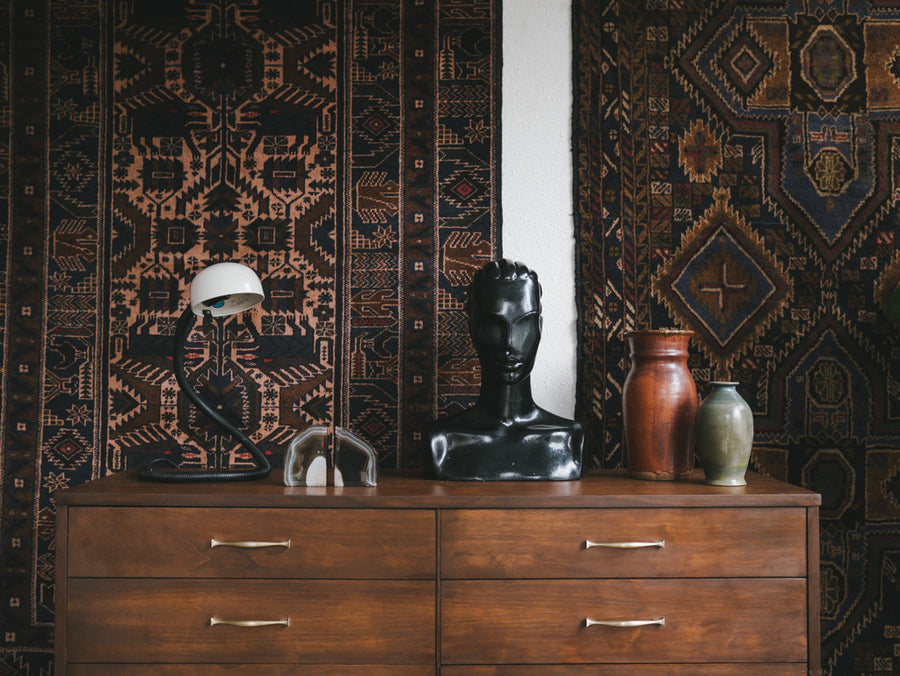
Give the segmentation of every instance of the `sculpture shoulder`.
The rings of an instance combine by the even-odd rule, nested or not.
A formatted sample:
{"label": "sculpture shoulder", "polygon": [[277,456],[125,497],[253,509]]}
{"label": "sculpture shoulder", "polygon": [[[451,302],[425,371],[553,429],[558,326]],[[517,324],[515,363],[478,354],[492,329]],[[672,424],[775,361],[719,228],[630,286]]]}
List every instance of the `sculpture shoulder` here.
{"label": "sculpture shoulder", "polygon": [[544,411],[533,413],[524,420],[510,423],[484,412],[470,409],[454,416],[435,421],[429,429],[428,439],[431,455],[433,477],[440,479],[483,480],[566,480],[578,478],[581,472],[582,447],[584,434],[581,424]]}
{"label": "sculpture shoulder", "polygon": [[531,426],[540,425],[544,425],[550,428],[554,428],[579,432],[583,431],[583,427],[581,423],[577,421],[559,416],[543,409],[538,409],[538,415],[533,422],[530,423]]}

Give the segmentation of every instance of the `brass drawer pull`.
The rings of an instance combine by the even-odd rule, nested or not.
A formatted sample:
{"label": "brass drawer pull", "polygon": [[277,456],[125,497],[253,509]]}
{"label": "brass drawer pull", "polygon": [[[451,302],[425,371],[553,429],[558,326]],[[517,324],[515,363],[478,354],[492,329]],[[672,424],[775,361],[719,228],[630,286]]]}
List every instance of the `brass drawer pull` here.
{"label": "brass drawer pull", "polygon": [[290,618],[286,618],[278,620],[254,620],[238,621],[226,620],[214,617],[209,619],[210,627],[221,625],[240,627],[254,627],[279,626],[290,627]]}
{"label": "brass drawer pull", "polygon": [[639,627],[653,625],[665,626],[665,617],[649,620],[614,621],[608,621],[594,620],[590,618],[585,618],[585,626],[589,627],[597,625],[622,628]]}
{"label": "brass drawer pull", "polygon": [[656,541],[632,542],[596,542],[589,540],[585,540],[585,549],[598,547],[607,548],[627,549],[648,548],[652,547],[665,548],[665,539]]}
{"label": "brass drawer pull", "polygon": [[283,547],[290,550],[291,544],[290,538],[289,540],[277,542],[253,541],[222,541],[215,539],[211,539],[209,547],[214,548],[222,546],[226,547],[245,548],[254,548]]}

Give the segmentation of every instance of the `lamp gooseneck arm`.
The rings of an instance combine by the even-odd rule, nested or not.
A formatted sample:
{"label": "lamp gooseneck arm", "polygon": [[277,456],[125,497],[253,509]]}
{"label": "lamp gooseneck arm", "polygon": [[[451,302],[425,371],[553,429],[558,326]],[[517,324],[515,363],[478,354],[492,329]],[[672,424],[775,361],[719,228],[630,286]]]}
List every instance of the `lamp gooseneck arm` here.
{"label": "lamp gooseneck arm", "polygon": [[159,470],[153,463],[143,465],[138,472],[141,479],[166,482],[234,481],[251,480],[263,478],[269,474],[271,466],[263,452],[242,432],[198,395],[187,381],[184,366],[186,341],[195,316],[189,305],[181,316],[176,326],[174,352],[174,371],[179,386],[192,403],[203,413],[216,423],[224,428],[250,452],[258,467],[251,470]]}

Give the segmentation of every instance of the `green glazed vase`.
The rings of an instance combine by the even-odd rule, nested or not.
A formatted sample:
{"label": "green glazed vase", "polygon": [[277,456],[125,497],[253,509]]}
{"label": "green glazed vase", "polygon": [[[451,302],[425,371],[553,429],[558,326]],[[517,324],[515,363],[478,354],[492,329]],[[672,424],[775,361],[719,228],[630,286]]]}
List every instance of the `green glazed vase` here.
{"label": "green glazed vase", "polygon": [[723,486],[741,486],[746,484],[745,476],[749,463],[753,442],[754,426],[751,408],[736,390],[737,382],[714,381],[709,383],[711,390],[699,405],[695,421],[695,431],[696,449],[705,473],[706,483]]}

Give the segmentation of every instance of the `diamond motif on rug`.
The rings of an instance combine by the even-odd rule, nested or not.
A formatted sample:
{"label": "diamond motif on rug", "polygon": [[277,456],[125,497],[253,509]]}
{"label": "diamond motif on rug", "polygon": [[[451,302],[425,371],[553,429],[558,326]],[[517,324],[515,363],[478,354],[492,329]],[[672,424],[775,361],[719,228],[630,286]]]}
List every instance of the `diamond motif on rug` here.
{"label": "diamond motif on rug", "polygon": [[762,308],[765,302],[775,289],[762,268],[742,246],[723,227],[719,227],[689,260],[674,282],[673,287],[682,300],[714,335],[720,344],[726,344],[741,327],[748,322],[756,311]]}
{"label": "diamond motif on rug", "polygon": [[758,40],[749,31],[742,31],[736,38],[734,42],[725,52],[720,64],[727,79],[741,94],[745,99],[754,93],[773,68],[773,59],[765,50]]}
{"label": "diamond motif on rug", "polygon": [[64,470],[73,470],[89,460],[91,453],[91,443],[75,430],[63,428],[46,443],[43,452],[44,457],[50,460],[55,467]]}
{"label": "diamond motif on rug", "polygon": [[763,328],[779,316],[790,296],[790,285],[785,273],[774,256],[766,250],[760,238],[751,232],[743,218],[728,206],[729,192],[720,189],[715,195],[715,204],[685,235],[679,248],[660,269],[653,281],[653,291],[668,307],[672,314],[686,325],[696,327],[695,339],[717,364],[718,369],[724,370]]}

